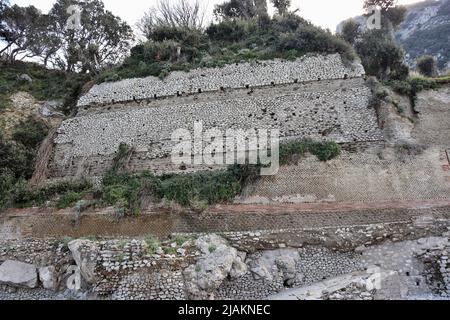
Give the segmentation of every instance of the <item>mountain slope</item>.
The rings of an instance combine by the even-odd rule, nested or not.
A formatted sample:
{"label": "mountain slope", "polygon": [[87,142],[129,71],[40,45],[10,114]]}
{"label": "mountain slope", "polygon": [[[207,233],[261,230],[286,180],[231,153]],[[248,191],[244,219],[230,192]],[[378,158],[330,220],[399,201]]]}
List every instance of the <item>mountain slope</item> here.
{"label": "mountain slope", "polygon": [[397,39],[403,46],[407,54],[408,63],[413,65],[417,57],[425,54],[429,54],[436,57],[440,68],[450,67],[450,0],[434,1],[431,0],[408,6],[408,13],[406,18],[400,27],[396,35]]}
{"label": "mountain slope", "polygon": [[[404,48],[406,52],[406,59],[408,64],[413,67],[417,58],[422,55],[427,54],[435,56],[438,61],[439,69],[450,68],[450,0],[428,0],[407,6],[407,15],[404,22],[400,25],[396,33],[396,39]],[[365,19],[361,16],[353,18],[364,27]],[[340,33],[345,21],[337,25],[337,32]]]}

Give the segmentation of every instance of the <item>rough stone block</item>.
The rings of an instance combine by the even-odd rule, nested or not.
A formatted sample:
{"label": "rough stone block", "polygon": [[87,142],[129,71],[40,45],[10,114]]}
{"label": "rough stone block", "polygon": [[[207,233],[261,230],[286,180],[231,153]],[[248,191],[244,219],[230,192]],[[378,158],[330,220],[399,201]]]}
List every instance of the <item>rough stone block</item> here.
{"label": "rough stone block", "polygon": [[18,287],[35,288],[38,286],[38,278],[37,269],[35,265],[28,264],[17,261],[7,260],[0,267],[0,284],[5,284]]}

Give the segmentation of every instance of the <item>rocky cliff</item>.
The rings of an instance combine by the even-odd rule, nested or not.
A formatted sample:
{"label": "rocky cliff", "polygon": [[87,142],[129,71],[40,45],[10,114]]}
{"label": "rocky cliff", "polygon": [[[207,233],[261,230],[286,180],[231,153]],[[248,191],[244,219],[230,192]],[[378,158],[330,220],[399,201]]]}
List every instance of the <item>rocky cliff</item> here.
{"label": "rocky cliff", "polygon": [[396,35],[397,39],[404,47],[407,54],[407,61],[413,66],[417,57],[426,54],[431,54],[437,58],[439,66],[441,69],[450,67],[450,0],[445,0],[439,1],[429,0],[408,6],[408,13],[406,18],[398,30]]}
{"label": "rocky cliff", "polygon": [[[414,67],[416,59],[420,56],[427,54],[435,56],[438,61],[438,65],[440,69],[450,68],[450,0],[427,0],[407,6],[407,14],[404,22],[401,24],[396,33],[396,39],[404,48],[406,52],[406,59],[409,64]],[[341,32],[344,21],[337,26],[337,32]],[[353,18],[360,23],[364,22],[361,16]]]}

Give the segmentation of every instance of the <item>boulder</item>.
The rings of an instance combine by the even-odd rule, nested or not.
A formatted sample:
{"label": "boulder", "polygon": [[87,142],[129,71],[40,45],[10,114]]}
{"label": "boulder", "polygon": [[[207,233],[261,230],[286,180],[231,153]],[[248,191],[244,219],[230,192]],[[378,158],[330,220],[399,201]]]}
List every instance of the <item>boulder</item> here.
{"label": "boulder", "polygon": [[31,83],[33,82],[32,78],[27,74],[20,74],[22,75],[18,76],[18,79],[21,81],[25,81]]}
{"label": "boulder", "polygon": [[251,271],[255,280],[260,280],[262,279],[269,282],[273,281],[273,277],[271,273],[265,266],[261,266],[259,265],[252,268]]}
{"label": "boulder", "polygon": [[44,288],[49,290],[53,290],[55,291],[57,287],[57,280],[56,271],[54,266],[46,266],[48,267],[43,267],[39,268],[38,272],[39,274],[39,279],[43,285]]}
{"label": "boulder", "polygon": [[45,101],[40,108],[40,114],[44,117],[54,117],[59,116],[57,117],[63,116],[63,113],[59,111],[62,106],[62,103],[58,101]]}
{"label": "boulder", "polygon": [[275,261],[275,262],[279,270],[283,272],[284,281],[287,286],[292,286],[294,283],[297,276],[296,265],[296,261],[294,257],[292,256],[283,256],[279,258]]}
{"label": "boulder", "polygon": [[238,253],[238,255],[233,262],[229,275],[232,279],[236,279],[241,277],[247,273],[248,271],[248,267],[246,263],[245,262],[245,258],[246,254],[244,253]]}
{"label": "boulder", "polygon": [[37,269],[35,265],[23,263],[18,261],[6,260],[0,267],[0,284],[5,284],[18,287],[32,288],[36,288],[38,285],[38,278]]}
{"label": "boulder", "polygon": [[237,250],[229,246],[224,239],[216,235],[208,235],[197,239],[196,243],[197,247],[203,254],[198,260],[196,264],[188,267],[183,273],[185,281],[186,289],[191,299],[214,299],[213,293],[229,275],[237,255]]}
{"label": "boulder", "polygon": [[87,240],[78,239],[70,242],[68,246],[77,265],[80,269],[80,273],[85,281],[90,284],[95,284],[97,280],[95,273],[95,269],[97,262],[98,248],[96,244],[91,241]]}
{"label": "boulder", "polygon": [[[255,279],[261,279],[269,282],[283,280],[287,286],[292,286],[297,278],[301,277],[301,275],[297,273],[296,267],[296,263],[299,259],[299,254],[297,249],[279,249],[278,250],[266,251],[256,260],[251,262],[251,271]],[[281,275],[284,278],[279,279]]]}

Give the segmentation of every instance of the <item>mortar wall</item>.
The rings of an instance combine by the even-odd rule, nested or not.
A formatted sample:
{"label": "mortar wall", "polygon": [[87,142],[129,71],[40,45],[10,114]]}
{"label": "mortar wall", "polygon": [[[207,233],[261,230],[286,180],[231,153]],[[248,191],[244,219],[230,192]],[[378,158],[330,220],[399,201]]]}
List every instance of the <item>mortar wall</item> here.
{"label": "mortar wall", "polygon": [[[135,147],[136,153],[131,160],[131,167],[133,171],[173,172],[179,170],[171,164],[169,156],[176,143],[171,141],[171,134],[178,129],[186,129],[193,133],[194,122],[202,120],[204,132],[215,127],[225,134],[227,129],[245,130],[258,129],[279,129],[282,139],[298,138],[296,139],[310,138],[318,140],[331,139],[344,143],[350,143],[366,141],[378,141],[384,139],[378,127],[375,110],[368,108],[371,93],[362,78],[355,79],[318,82],[302,85],[295,84],[266,88],[251,92],[238,91],[225,94],[211,94],[197,100],[184,98],[180,101],[176,98],[161,101],[157,105],[143,102],[137,105],[132,103],[115,105],[111,110],[97,109],[62,123],[57,135],[54,159],[51,165],[52,177],[83,175],[100,175],[107,169],[121,142]],[[213,168],[205,166],[196,169],[207,170]],[[231,151],[224,149],[224,153]]]}

